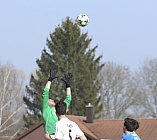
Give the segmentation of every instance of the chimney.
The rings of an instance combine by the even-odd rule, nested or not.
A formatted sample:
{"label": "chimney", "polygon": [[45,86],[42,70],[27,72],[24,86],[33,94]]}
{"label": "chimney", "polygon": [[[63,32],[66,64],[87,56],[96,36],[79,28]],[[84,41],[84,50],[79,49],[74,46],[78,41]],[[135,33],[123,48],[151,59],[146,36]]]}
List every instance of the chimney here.
{"label": "chimney", "polygon": [[89,123],[93,123],[93,110],[94,106],[93,105],[92,106],[90,102],[89,104],[85,106],[86,108],[86,122]]}

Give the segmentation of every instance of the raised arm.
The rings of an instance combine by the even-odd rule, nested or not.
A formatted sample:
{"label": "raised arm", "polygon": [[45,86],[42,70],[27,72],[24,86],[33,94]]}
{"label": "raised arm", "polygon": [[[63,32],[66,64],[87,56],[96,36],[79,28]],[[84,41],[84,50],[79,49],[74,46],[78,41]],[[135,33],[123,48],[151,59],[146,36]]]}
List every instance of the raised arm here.
{"label": "raised arm", "polygon": [[67,95],[71,95],[71,88],[70,87],[66,88],[67,93],[66,91]]}
{"label": "raised arm", "polygon": [[46,86],[45,84],[45,88],[46,88],[50,89],[51,85],[51,81],[47,81]]}
{"label": "raised arm", "polygon": [[66,85],[66,87],[67,95],[71,95],[71,89],[70,82],[72,78],[72,74],[70,73],[63,75],[65,76],[64,80],[63,78],[61,79]]}
{"label": "raised arm", "polygon": [[72,74],[70,73],[66,74],[65,73],[65,78],[63,79],[64,78],[60,79],[66,84],[66,92],[67,96],[66,94],[66,99],[64,101],[67,105],[67,110],[69,106],[71,101],[71,89],[70,82],[72,78]]}

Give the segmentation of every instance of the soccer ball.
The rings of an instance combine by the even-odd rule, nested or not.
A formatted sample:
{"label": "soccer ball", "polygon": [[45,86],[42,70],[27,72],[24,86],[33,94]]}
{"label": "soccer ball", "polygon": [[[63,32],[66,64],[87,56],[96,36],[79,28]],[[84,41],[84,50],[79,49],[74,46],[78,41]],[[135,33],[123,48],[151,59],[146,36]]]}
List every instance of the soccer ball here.
{"label": "soccer ball", "polygon": [[89,21],[89,17],[85,14],[81,14],[77,17],[76,21],[79,26],[83,27],[87,25],[88,25]]}

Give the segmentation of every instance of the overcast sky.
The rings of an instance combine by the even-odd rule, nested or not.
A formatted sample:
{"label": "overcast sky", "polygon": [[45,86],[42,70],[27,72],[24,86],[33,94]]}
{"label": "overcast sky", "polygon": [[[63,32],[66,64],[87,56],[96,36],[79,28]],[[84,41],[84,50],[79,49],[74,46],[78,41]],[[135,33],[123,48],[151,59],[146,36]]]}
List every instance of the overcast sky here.
{"label": "overcast sky", "polygon": [[92,42],[89,47],[93,47],[98,45],[98,49],[96,51],[96,56],[103,54],[102,62],[108,61],[112,61],[118,64],[129,66],[132,70],[137,69],[142,61],[148,58],[157,58],[157,0],[88,0],[54,0],[1,0],[0,3],[0,60],[2,64],[6,63],[8,61],[12,63],[16,68],[24,71],[26,75],[28,75],[37,68],[36,59],[41,57],[41,52],[46,45],[46,39],[50,33],[54,32],[55,28],[68,16],[74,21],[79,14],[84,13],[88,15],[90,19],[90,23],[86,27],[82,28],[81,27],[82,33],[88,31],[88,36],[93,38]]}

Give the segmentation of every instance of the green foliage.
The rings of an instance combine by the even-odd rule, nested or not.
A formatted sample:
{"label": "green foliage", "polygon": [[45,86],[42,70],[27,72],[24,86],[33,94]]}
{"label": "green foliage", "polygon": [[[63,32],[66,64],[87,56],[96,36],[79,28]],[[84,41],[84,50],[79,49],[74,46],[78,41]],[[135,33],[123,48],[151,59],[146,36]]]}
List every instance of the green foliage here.
{"label": "green foliage", "polygon": [[[100,87],[99,81],[97,80],[97,76],[99,72],[103,66],[100,62],[102,55],[95,59],[95,51],[98,46],[96,46],[90,50],[89,46],[92,39],[87,37],[88,33],[81,34],[81,31],[78,25],[74,23],[67,17],[66,21],[62,21],[62,25],[57,27],[54,32],[50,34],[50,38],[47,38],[47,44],[48,50],[43,49],[41,59],[37,59],[36,62],[39,68],[36,72],[37,77],[32,76],[30,80],[29,86],[26,86],[27,94],[24,98],[24,100],[27,106],[29,111],[25,118],[29,119],[26,122],[28,127],[32,126],[35,121],[33,120],[41,120],[41,112],[42,92],[49,76],[49,72],[50,68],[57,70],[57,75],[62,76],[66,73],[70,72],[73,76],[71,83],[72,97],[71,105],[70,105],[68,114],[71,115],[85,116],[85,105],[91,103],[94,107],[95,114],[97,114],[102,110],[102,105],[99,103],[98,94]],[[66,90],[65,85],[60,79],[53,81],[50,91],[50,95],[56,102],[62,98],[65,98],[66,94]]]}

